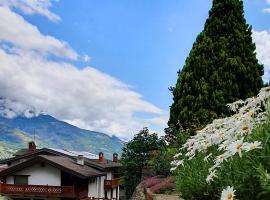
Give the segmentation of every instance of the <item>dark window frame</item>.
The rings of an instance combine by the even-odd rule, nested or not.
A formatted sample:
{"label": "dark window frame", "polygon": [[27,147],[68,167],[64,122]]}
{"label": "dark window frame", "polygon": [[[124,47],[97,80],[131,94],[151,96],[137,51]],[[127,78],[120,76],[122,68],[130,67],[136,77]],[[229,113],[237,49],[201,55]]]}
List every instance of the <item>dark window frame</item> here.
{"label": "dark window frame", "polygon": [[[29,176],[31,175],[13,175],[14,181],[14,185],[28,185],[29,183]],[[25,179],[26,177],[26,181],[18,181],[17,178],[24,178]]]}

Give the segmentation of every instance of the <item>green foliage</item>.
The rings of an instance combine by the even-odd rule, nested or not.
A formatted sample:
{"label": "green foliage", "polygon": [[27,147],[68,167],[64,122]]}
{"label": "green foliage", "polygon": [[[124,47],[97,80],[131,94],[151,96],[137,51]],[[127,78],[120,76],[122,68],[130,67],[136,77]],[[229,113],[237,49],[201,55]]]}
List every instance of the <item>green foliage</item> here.
{"label": "green foliage", "polygon": [[171,174],[170,169],[171,169],[171,165],[170,163],[174,160],[173,157],[176,153],[176,149],[170,147],[164,146],[159,148],[161,149],[159,150],[157,155],[152,159],[153,165],[156,172],[156,174],[161,175],[168,176]]}
{"label": "green foliage", "polygon": [[225,105],[239,99],[244,99],[251,96],[255,96],[263,85],[262,77],[263,73],[263,66],[258,63],[255,52],[256,48],[251,36],[252,35],[251,28],[246,22],[244,17],[243,4],[242,0],[214,0],[212,9],[209,12],[209,17],[206,22],[203,30],[198,36],[187,59],[179,76],[175,88],[171,87],[173,94],[173,103],[170,110],[170,118],[168,124],[173,131],[170,135],[175,135],[179,129],[190,130],[199,129],[216,118],[225,116],[229,114]]}
{"label": "green foliage", "polygon": [[205,181],[209,173],[208,169],[213,166],[214,162],[210,161],[208,162],[204,161],[204,157],[210,153],[212,153],[214,157],[219,154],[216,147],[212,147],[206,152],[200,152],[196,157],[189,161],[186,161],[183,167],[180,167],[176,173],[176,179],[177,189],[182,195],[183,199],[210,200],[215,200],[220,199],[221,190],[228,186],[233,186],[236,191],[236,197],[240,200],[266,200],[270,199],[270,173],[269,175],[270,168],[270,115],[266,123],[257,127],[250,136],[247,136],[247,141],[251,142],[258,141],[262,141],[262,149],[253,150],[253,151],[245,153],[242,158],[236,155],[231,159],[223,163],[217,171],[217,176],[210,184]]}
{"label": "green foliage", "polygon": [[133,140],[127,143],[123,149],[122,157],[121,158],[123,177],[123,183],[125,190],[127,199],[130,199],[137,185],[140,183],[142,175],[142,168],[147,165],[151,157],[151,152],[157,150],[161,147],[165,145],[164,141],[163,139],[159,139],[157,134],[150,134],[148,129],[145,128],[138,133],[138,134],[134,136]]}
{"label": "green foliage", "polygon": [[184,199],[209,200],[215,199],[215,193],[212,197],[211,194],[212,195],[210,191],[212,187],[212,186],[208,184],[207,185],[206,178],[208,174],[208,170],[212,165],[212,163],[206,162],[202,159],[208,154],[201,152],[203,153],[199,153],[196,157],[189,161],[185,161],[184,167],[180,167],[176,174],[176,188]]}

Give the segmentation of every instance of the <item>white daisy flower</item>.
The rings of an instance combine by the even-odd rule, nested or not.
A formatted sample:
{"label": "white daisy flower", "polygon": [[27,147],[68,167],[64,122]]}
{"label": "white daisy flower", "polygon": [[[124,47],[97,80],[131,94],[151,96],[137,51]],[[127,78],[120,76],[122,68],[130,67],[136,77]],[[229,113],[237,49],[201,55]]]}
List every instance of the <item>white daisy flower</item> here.
{"label": "white daisy flower", "polygon": [[208,162],[209,158],[213,155],[212,154],[211,152],[210,154],[205,157],[204,156],[204,161]]}
{"label": "white daisy flower", "polygon": [[177,167],[181,165],[183,166],[184,160],[175,160],[171,162],[171,165]]}
{"label": "white daisy flower", "polygon": [[261,149],[261,147],[262,149],[261,142],[256,141],[252,143],[247,143],[244,147],[244,148],[246,152],[256,149]]}
{"label": "white daisy flower", "polygon": [[218,150],[226,150],[229,145],[227,141],[226,141],[221,144],[219,146]]}
{"label": "white daisy flower", "polygon": [[227,188],[223,190],[221,196],[221,200],[233,200],[235,196],[235,191],[233,187],[228,186]]}
{"label": "white daisy flower", "polygon": [[174,156],[175,159],[183,155],[182,154],[181,152],[179,153]]}
{"label": "white daisy flower", "polygon": [[238,153],[241,158],[242,156],[242,151],[244,147],[244,146],[247,144],[243,142],[243,140],[244,138],[239,139],[241,140],[237,140],[231,143],[228,147],[228,149],[232,154],[233,155],[237,153]]}
{"label": "white daisy flower", "polygon": [[209,183],[214,180],[212,179],[215,177],[217,177],[216,172],[216,170],[213,170],[213,172],[212,170],[208,176],[207,175],[206,182]]}
{"label": "white daisy flower", "polygon": [[176,170],[177,168],[178,167],[173,167],[169,170],[172,172]]}

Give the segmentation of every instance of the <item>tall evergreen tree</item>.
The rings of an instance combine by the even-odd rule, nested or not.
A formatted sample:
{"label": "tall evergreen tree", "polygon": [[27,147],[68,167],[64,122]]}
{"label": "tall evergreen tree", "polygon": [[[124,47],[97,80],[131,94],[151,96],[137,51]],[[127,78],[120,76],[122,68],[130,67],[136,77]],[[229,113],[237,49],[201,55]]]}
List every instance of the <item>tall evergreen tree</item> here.
{"label": "tall evergreen tree", "polygon": [[170,128],[178,130],[181,128],[184,130],[194,130],[203,126],[215,118],[224,116],[228,114],[226,103],[256,95],[263,85],[262,77],[263,73],[263,66],[258,63],[255,52],[256,48],[252,40],[252,28],[246,22],[244,15],[243,0],[213,0],[213,6],[209,12],[209,16],[205,24],[204,29],[198,36],[179,76],[175,87],[170,89],[173,93],[173,103],[170,110],[170,118],[168,124]]}

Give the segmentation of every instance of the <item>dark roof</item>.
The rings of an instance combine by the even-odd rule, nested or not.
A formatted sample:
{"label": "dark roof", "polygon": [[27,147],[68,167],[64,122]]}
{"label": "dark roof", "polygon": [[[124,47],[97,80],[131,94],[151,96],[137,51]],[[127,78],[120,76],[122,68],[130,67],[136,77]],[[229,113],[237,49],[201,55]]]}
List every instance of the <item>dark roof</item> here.
{"label": "dark roof", "polygon": [[21,163],[13,165],[6,169],[0,172],[0,177],[5,176],[11,174],[15,172],[23,169],[32,165],[36,163],[43,162],[60,169],[64,171],[80,178],[85,179],[91,177],[93,177],[105,175],[105,173],[101,171],[95,169],[91,167],[90,166],[77,164],[75,160],[74,159],[63,156],[45,155],[38,155]]}
{"label": "dark roof", "polygon": [[5,165],[1,166],[0,167],[0,172],[8,168],[7,167],[6,165]]}
{"label": "dark roof", "polygon": [[[29,149],[21,149],[19,150],[12,155],[14,156],[20,156],[30,153]],[[33,151],[32,150],[32,152],[33,152]]]}
{"label": "dark roof", "polygon": [[53,151],[49,149],[45,148],[41,149],[38,149],[34,151],[29,151],[24,154],[9,158],[1,160],[0,159],[0,164],[7,164],[9,162],[13,162],[17,160],[26,159],[28,159],[32,157],[37,155],[44,154],[57,155],[56,152]]}
{"label": "dark roof", "polygon": [[102,160],[104,161],[100,161],[99,159],[86,159],[86,163],[89,164],[89,165],[94,167],[95,165],[98,168],[102,169],[113,168],[117,168],[123,166],[118,162],[114,162],[110,160],[104,159]]}
{"label": "dark roof", "polygon": [[[40,149],[38,149],[34,151],[31,151],[25,154],[17,156],[2,160],[0,160],[0,164],[6,164],[9,162],[13,162],[17,160],[26,159],[30,159],[35,156],[42,155],[57,155],[66,157],[70,158],[74,158],[74,156],[72,156],[56,151],[52,149],[44,148]],[[114,162],[110,160],[108,160],[104,158],[102,162],[101,162],[97,159],[93,159],[85,158],[85,164],[95,168],[99,170],[105,170],[110,168],[114,168],[121,167],[121,164],[118,162]]]}

